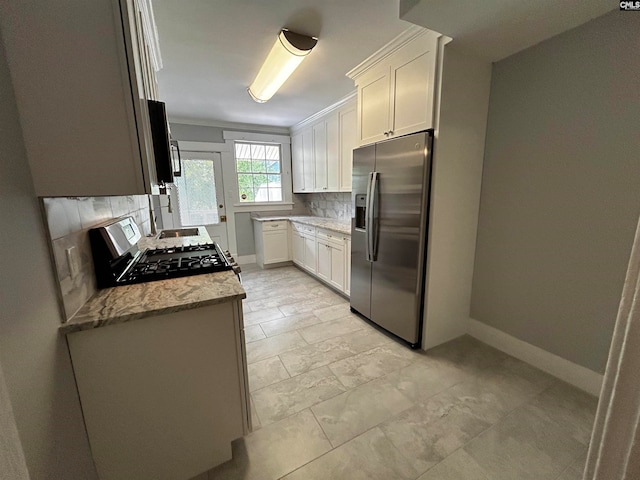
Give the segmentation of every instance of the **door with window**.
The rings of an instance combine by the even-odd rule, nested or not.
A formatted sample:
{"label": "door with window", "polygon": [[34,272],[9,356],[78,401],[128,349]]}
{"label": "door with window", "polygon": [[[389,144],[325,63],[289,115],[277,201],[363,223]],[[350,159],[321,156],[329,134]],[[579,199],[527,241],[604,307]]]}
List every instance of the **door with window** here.
{"label": "door with window", "polygon": [[181,151],[183,175],[175,178],[175,187],[171,190],[177,200],[174,204],[173,212],[174,224],[181,227],[204,225],[213,241],[217,242],[224,250],[228,249],[228,241],[226,215],[221,156],[219,152],[197,152]]}

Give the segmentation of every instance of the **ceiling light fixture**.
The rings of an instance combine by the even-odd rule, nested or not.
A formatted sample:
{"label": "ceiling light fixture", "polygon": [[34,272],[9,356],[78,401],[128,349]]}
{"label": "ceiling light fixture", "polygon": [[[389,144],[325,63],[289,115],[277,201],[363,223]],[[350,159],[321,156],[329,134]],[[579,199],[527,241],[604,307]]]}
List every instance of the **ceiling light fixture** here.
{"label": "ceiling light fixture", "polygon": [[263,103],[269,100],[277,91],[310,52],[317,42],[317,38],[292,32],[287,29],[282,29],[278,36],[276,41],[253,82],[248,89],[249,94],[257,103]]}

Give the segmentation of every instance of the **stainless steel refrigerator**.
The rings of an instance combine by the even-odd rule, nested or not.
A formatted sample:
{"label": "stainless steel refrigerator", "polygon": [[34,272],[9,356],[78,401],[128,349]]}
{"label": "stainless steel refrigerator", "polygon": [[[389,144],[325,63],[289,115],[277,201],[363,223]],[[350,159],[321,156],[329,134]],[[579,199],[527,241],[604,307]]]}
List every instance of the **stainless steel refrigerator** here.
{"label": "stainless steel refrigerator", "polygon": [[353,152],[351,285],[350,298],[351,309],[357,312],[416,348],[420,346],[424,300],[424,282],[426,266],[427,235],[431,177],[431,153],[433,142],[433,131],[429,130],[358,148]]}

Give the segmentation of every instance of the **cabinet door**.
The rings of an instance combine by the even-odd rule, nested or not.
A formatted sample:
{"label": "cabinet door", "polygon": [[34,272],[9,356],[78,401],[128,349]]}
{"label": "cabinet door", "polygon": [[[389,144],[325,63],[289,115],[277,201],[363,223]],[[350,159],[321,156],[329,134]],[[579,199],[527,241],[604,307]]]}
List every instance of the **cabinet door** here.
{"label": "cabinet door", "polygon": [[289,260],[288,235],[286,230],[281,230],[277,231],[263,231],[264,264],[284,262]]}
{"label": "cabinet door", "polygon": [[327,140],[326,123],[322,121],[312,127],[313,135],[313,153],[315,165],[315,177],[314,190],[321,192],[327,191]]}
{"label": "cabinet door", "polygon": [[[20,115],[22,135],[26,149],[36,196],[81,196],[130,195],[151,193],[149,165],[153,156],[142,78],[143,71],[137,41],[135,7],[122,0],[122,8],[115,1],[75,2],[2,2],[0,19],[3,41],[3,61],[9,65],[18,110]],[[114,5],[120,14],[114,19]],[[8,87],[3,83],[2,94]],[[6,100],[0,107],[6,109]]]}
{"label": "cabinet door", "polygon": [[390,127],[390,136],[399,136],[415,132],[433,127],[433,113],[436,58],[435,45],[427,49],[416,53],[412,45],[407,45],[406,52],[402,50],[396,55],[391,66],[391,105],[392,119]]}
{"label": "cabinet door", "polygon": [[345,258],[345,280],[343,292],[350,296],[351,265],[351,239],[347,238],[345,241],[345,252],[344,250]]}
{"label": "cabinet door", "polygon": [[331,272],[332,263],[331,246],[325,241],[318,239],[317,244],[317,276],[321,279],[330,283],[332,275]]}
{"label": "cabinet door", "polygon": [[292,233],[292,251],[293,255],[292,259],[295,264],[302,266],[304,266],[304,256],[305,246],[304,239],[301,234],[294,230]]}
{"label": "cabinet door", "polygon": [[316,273],[317,269],[317,260],[316,241],[315,237],[308,236],[304,236],[304,265],[307,269],[313,273]]}
{"label": "cabinet door", "polygon": [[[340,124],[340,116],[337,112],[333,112],[326,120],[326,131],[327,149],[326,154],[327,182],[327,191],[332,192],[340,191],[340,159],[341,147]],[[354,127],[355,125],[355,115],[354,117]]]}
{"label": "cabinet door", "polygon": [[358,139],[360,146],[388,138],[385,134],[389,131],[390,95],[390,78],[388,65],[385,65],[364,76],[358,85]]}
{"label": "cabinet door", "polygon": [[303,168],[303,187],[302,192],[309,193],[314,191],[315,179],[315,165],[313,139],[313,129],[309,129],[302,132]]}
{"label": "cabinet door", "polygon": [[357,147],[357,129],[356,108],[351,108],[340,113],[339,119],[340,127],[340,184],[339,191],[351,192],[352,188],[353,149]]}
{"label": "cabinet door", "polygon": [[332,285],[341,291],[343,291],[345,279],[345,266],[344,247],[332,245],[330,247],[331,275],[329,280]]}
{"label": "cabinet door", "polygon": [[300,193],[304,191],[304,168],[303,145],[302,133],[291,136],[292,175],[293,189],[293,193]]}

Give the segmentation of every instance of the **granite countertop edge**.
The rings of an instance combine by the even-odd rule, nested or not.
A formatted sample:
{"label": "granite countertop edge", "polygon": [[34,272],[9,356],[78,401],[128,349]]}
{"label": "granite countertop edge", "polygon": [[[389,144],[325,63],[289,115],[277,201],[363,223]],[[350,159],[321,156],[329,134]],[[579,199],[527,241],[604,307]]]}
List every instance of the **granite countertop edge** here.
{"label": "granite countertop edge", "polygon": [[68,322],[59,327],[59,332],[64,335],[87,330],[119,324],[155,316],[209,306],[235,300],[240,300],[246,298],[246,293],[238,294],[187,303],[181,305],[177,305],[152,309],[115,316],[109,318],[97,319],[88,318],[84,320],[73,318]]}
{"label": "granite countertop edge", "polygon": [[322,228],[346,235],[351,235],[351,226],[350,222],[346,222],[339,219],[333,218],[313,216],[287,215],[274,215],[266,216],[252,215],[251,219],[259,222],[278,221],[286,220],[292,222],[305,224]]}
{"label": "granite countertop edge", "polygon": [[[76,332],[182,311],[246,298],[246,293],[235,274],[231,271],[218,272],[130,285],[118,286],[100,290],[84,304],[72,318],[59,327],[59,332],[64,335]],[[205,227],[200,227],[198,236],[167,239],[147,237],[139,242],[139,249],[188,245],[193,244],[212,243]]]}

